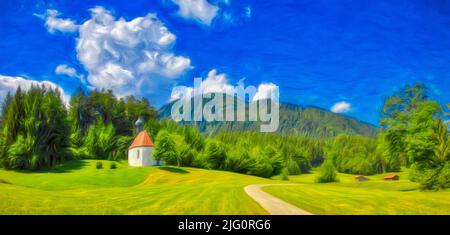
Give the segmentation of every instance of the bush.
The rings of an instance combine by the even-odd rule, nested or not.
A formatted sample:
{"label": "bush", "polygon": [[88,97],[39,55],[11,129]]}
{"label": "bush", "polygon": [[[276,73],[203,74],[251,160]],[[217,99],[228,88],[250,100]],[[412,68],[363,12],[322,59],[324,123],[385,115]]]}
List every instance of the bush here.
{"label": "bush", "polygon": [[186,148],[182,148],[179,152],[179,157],[181,161],[181,166],[192,166],[196,155],[198,154],[194,149]]}
{"label": "bush", "polygon": [[200,153],[196,155],[195,154],[192,164],[193,167],[202,168],[207,168],[207,160],[204,154],[202,153]]}
{"label": "bush", "polygon": [[165,130],[161,130],[157,135],[156,142],[156,146],[154,150],[153,155],[157,160],[163,160],[166,164],[171,165],[175,165],[180,166],[181,162],[181,160],[176,150],[176,144],[169,132]]}
{"label": "bush", "polygon": [[316,182],[321,183],[338,182],[338,180],[335,167],[331,161],[325,161],[322,166],[320,170],[320,175],[317,177]]}
{"label": "bush", "polygon": [[13,168],[20,168],[29,169],[34,167],[31,167],[31,163],[26,156],[30,155],[34,155],[32,153],[32,142],[31,138],[25,138],[21,135],[19,135],[15,143],[11,145],[8,151],[9,166]]}
{"label": "bush", "polygon": [[113,161],[110,165],[110,169],[116,169],[117,167],[116,163],[114,162]]}
{"label": "bush", "polygon": [[103,166],[102,162],[96,162],[96,169],[102,169],[103,167]]}
{"label": "bush", "polygon": [[420,170],[415,167],[413,168],[412,173],[415,177],[414,176],[414,180],[420,183],[420,188],[423,190],[437,190],[441,189],[450,188],[450,161],[443,166],[435,169],[420,169]]}
{"label": "bush", "polygon": [[286,168],[288,172],[289,175],[297,175],[301,174],[301,172],[300,168],[298,164],[295,160],[291,159],[287,159],[286,162]]}
{"label": "bush", "polygon": [[283,168],[281,171],[281,174],[280,175],[282,180],[288,180],[288,175],[289,173],[287,168]]}
{"label": "bush", "polygon": [[256,156],[252,157],[252,159],[253,162],[249,168],[249,174],[264,177],[271,177],[273,174],[273,168],[270,160],[268,157],[260,156]]}
{"label": "bush", "polygon": [[210,169],[223,169],[224,167],[225,162],[226,158],[226,148],[225,146],[222,142],[213,140],[208,142],[204,153],[208,163]]}
{"label": "bush", "polygon": [[325,150],[326,158],[331,159],[338,172],[353,174],[359,174],[370,175],[383,172],[383,169],[393,169],[396,163],[392,159],[387,161],[383,159],[383,152],[385,152],[381,146],[377,146],[377,140],[369,137],[355,135],[351,136],[346,134],[340,134],[333,140],[327,143]]}
{"label": "bush", "polygon": [[[281,149],[284,162],[284,166],[287,167],[289,174],[293,175],[297,175],[303,173],[308,173],[311,169],[311,165],[310,161],[308,157],[309,155],[308,150],[300,146],[294,146],[290,145],[284,146],[282,145]],[[277,175],[280,172],[276,172]]]}
{"label": "bush", "polygon": [[96,123],[90,126],[85,137],[83,147],[89,158],[94,159],[114,159],[113,154],[116,147],[116,142],[118,139],[115,133],[115,127],[111,124],[105,124],[100,117]]}
{"label": "bush", "polygon": [[117,138],[115,149],[113,149],[110,160],[118,161],[119,160],[127,159],[128,148],[133,140],[134,137],[126,136],[121,136]]}
{"label": "bush", "polygon": [[233,149],[228,153],[225,162],[224,170],[226,170],[241,173],[247,173],[249,170],[251,164],[251,160],[249,154],[246,150],[240,149]]}
{"label": "bush", "polygon": [[306,156],[300,155],[294,155],[293,159],[298,165],[301,172],[302,173],[309,173],[312,167],[310,161]]}
{"label": "bush", "polygon": [[172,161],[167,161],[166,163],[170,165],[187,166],[191,166],[193,161],[196,154],[196,150],[186,143],[185,139],[182,135],[171,133],[170,136],[174,142],[175,144],[175,150],[177,155],[176,158],[173,158]]}
{"label": "bush", "polygon": [[438,187],[443,188],[441,189],[450,188],[450,161],[447,161],[447,162],[441,171],[441,172],[438,177]]}

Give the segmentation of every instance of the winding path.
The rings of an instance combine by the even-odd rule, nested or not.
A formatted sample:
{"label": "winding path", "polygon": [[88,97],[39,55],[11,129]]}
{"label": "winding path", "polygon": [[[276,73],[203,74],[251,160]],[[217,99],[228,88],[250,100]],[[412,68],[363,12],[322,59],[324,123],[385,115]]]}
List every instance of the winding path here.
{"label": "winding path", "polygon": [[244,188],[245,192],[252,198],[268,212],[272,215],[313,215],[306,211],[286,202],[263,191],[261,188],[265,186],[280,186],[297,185],[295,184],[255,184],[253,185],[249,185]]}

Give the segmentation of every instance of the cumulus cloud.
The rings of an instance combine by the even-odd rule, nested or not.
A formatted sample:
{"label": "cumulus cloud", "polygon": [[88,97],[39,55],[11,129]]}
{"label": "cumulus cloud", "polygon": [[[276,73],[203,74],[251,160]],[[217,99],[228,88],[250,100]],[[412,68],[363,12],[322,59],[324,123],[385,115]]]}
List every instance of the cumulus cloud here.
{"label": "cumulus cloud", "polygon": [[331,111],[335,113],[344,113],[350,111],[351,107],[351,104],[347,102],[343,101],[335,103],[331,108]]}
{"label": "cumulus cloud", "polygon": [[207,0],[173,0],[171,1],[178,5],[179,10],[178,14],[182,17],[188,19],[192,19],[202,24],[206,25],[210,25],[211,23],[218,13],[219,7],[209,3]]}
{"label": "cumulus cloud", "polygon": [[[202,82],[200,87],[196,89],[196,93],[201,93],[205,94],[212,93],[230,93],[234,92],[234,88],[228,81],[226,73],[218,73],[216,69],[212,69],[214,70],[209,71],[207,76]],[[177,86],[172,92],[170,99],[170,101],[176,100],[181,98],[190,99],[193,95],[194,90],[192,87],[182,86]],[[200,77],[196,79],[201,79]]]}
{"label": "cumulus cloud", "polygon": [[[229,82],[226,73],[218,73],[216,69],[212,69],[208,74],[206,78],[202,80],[201,86],[195,89],[196,94],[220,93],[232,95],[235,95],[236,90],[234,86]],[[279,97],[278,86],[272,83],[260,83],[252,100],[253,101],[268,99],[274,99],[278,100]],[[189,99],[193,97],[194,93],[194,88],[186,86],[176,86],[172,92],[170,99],[172,101],[179,99]],[[242,78],[237,85],[240,86],[244,86]]]}
{"label": "cumulus cloud", "polygon": [[259,85],[256,93],[254,97],[253,96],[253,101],[268,99],[272,99],[278,100],[279,98],[278,86],[272,83],[263,83]]}
{"label": "cumulus cloud", "polygon": [[150,13],[145,16],[135,18],[129,21],[122,18],[116,19],[109,11],[102,7],[96,7],[91,10],[91,18],[82,24],[79,28],[79,36],[76,47],[77,57],[89,74],[87,78],[90,84],[96,88],[112,89],[118,96],[135,95],[144,95],[153,94],[162,86],[173,85],[180,75],[191,68],[191,63],[189,58],[183,56],[175,55],[172,51],[176,38],[155,15]]}
{"label": "cumulus cloud", "polygon": [[10,76],[0,75],[0,99],[3,101],[9,91],[12,94],[14,94],[16,90],[20,85],[21,89],[26,90],[30,89],[32,85],[39,86],[43,85],[50,88],[59,90],[62,98],[67,105],[70,99],[70,96],[64,93],[64,90],[58,85],[52,82],[48,81],[40,81],[28,79],[18,76],[14,76],[16,77]]}
{"label": "cumulus cloud", "polygon": [[202,93],[206,94],[211,93],[225,93],[234,92],[234,88],[229,82],[225,73],[222,73],[218,74],[216,69],[214,69],[209,72],[207,77],[202,81],[202,85],[201,87]]}
{"label": "cumulus cloud", "polygon": [[35,15],[45,20],[45,25],[47,29],[50,33],[54,33],[58,31],[61,32],[75,32],[77,31],[79,26],[72,20],[70,19],[65,19],[59,18],[60,14],[57,10],[53,9],[48,9],[44,15]]}
{"label": "cumulus cloud", "polygon": [[193,93],[194,89],[192,87],[182,86],[176,86],[172,91],[171,96],[169,102],[181,99],[189,100],[190,99],[193,97]]}
{"label": "cumulus cloud", "polygon": [[63,75],[80,79],[82,83],[85,83],[84,77],[82,74],[78,74],[78,73],[75,68],[73,68],[65,64],[60,64],[62,65],[58,65],[55,69],[55,73],[58,75]]}

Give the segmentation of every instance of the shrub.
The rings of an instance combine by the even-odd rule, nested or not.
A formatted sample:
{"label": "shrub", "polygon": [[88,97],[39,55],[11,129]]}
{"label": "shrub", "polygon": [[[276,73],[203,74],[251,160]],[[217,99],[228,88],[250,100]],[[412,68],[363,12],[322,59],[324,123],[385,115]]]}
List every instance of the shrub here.
{"label": "shrub", "polygon": [[103,167],[103,166],[102,162],[96,162],[96,169],[102,169]]}
{"label": "shrub", "polygon": [[260,156],[256,156],[252,157],[253,162],[252,163],[249,170],[249,174],[250,174],[263,177],[269,177],[273,175],[273,168],[270,159],[266,157],[262,156],[258,155]]}
{"label": "shrub", "polygon": [[273,168],[273,173],[276,174],[280,174],[282,169],[283,169],[284,164],[284,160],[282,156],[275,148],[270,145],[268,145],[262,150],[261,154],[265,157],[269,158],[271,162],[271,164]]}
{"label": "shrub", "polygon": [[287,168],[283,168],[281,171],[281,174],[280,175],[282,180],[288,180],[288,175],[289,173]]}
{"label": "shrub", "polygon": [[114,161],[120,160],[127,159],[127,156],[128,148],[133,140],[133,137],[127,136],[121,136],[117,138],[115,149],[113,149],[110,160],[116,160]]}
{"label": "shrub", "polygon": [[327,143],[325,150],[326,158],[331,159],[338,172],[353,174],[359,174],[370,175],[383,172],[383,170],[391,170],[397,167],[393,166],[398,164],[392,158],[384,160],[383,153],[385,151],[383,146],[378,146],[376,139],[363,136],[340,134],[333,140]]}
{"label": "shrub", "polygon": [[338,180],[335,167],[331,161],[325,161],[322,166],[320,170],[320,174],[317,178],[316,181],[319,183],[325,183],[334,182],[338,182]]}
{"label": "shrub", "polygon": [[186,143],[185,139],[186,138],[181,135],[173,133],[171,133],[170,136],[171,137],[175,144],[175,148],[177,156],[170,161],[166,162],[170,165],[187,166],[191,166],[193,161],[196,154],[195,152],[196,150]]}
{"label": "shrub", "polygon": [[293,159],[298,165],[301,172],[302,173],[309,173],[312,167],[310,161],[306,156],[302,155],[295,155],[294,154]]}
{"label": "shrub", "polygon": [[116,149],[116,142],[118,138],[115,134],[115,127],[111,124],[105,124],[100,117],[96,123],[90,126],[85,137],[84,142],[83,148],[85,148],[89,158],[96,159],[113,159],[113,150]]}
{"label": "shrub", "polygon": [[286,169],[288,170],[288,174],[291,175],[297,175],[301,174],[301,172],[300,168],[298,164],[295,160],[289,158],[289,159],[286,160]]}
{"label": "shrub", "polygon": [[181,161],[181,166],[192,166],[196,155],[197,155],[197,152],[193,149],[191,149],[187,147],[188,148],[184,148],[180,149],[179,153],[179,157]]}
{"label": "shrub", "polygon": [[441,171],[441,172],[438,177],[438,186],[443,189],[446,188],[450,188],[450,161],[447,161],[447,162]]}
{"label": "shrub", "polygon": [[282,154],[281,154],[284,158],[284,165],[288,170],[290,175],[296,175],[309,172],[311,168],[311,164],[309,159],[308,157],[309,155],[308,150],[300,146],[296,146],[288,145],[286,146],[282,146]]}
{"label": "shrub", "polygon": [[415,167],[413,170],[413,174],[415,175],[415,180],[420,183],[420,188],[423,190],[436,190],[448,188],[450,187],[450,161],[443,166],[436,169],[420,169],[420,170]]}
{"label": "shrub", "polygon": [[226,158],[226,150],[225,146],[222,142],[213,140],[208,142],[204,153],[208,163],[210,169],[223,169],[224,167],[225,162]]}
{"label": "shrub", "polygon": [[113,161],[110,165],[110,169],[116,169],[117,167],[116,163],[114,162]]}
{"label": "shrub", "polygon": [[157,135],[156,142],[156,146],[154,150],[153,156],[158,160],[163,160],[166,164],[179,166],[181,162],[181,160],[176,150],[176,144],[169,132],[165,130],[161,130]]}
{"label": "shrub", "polygon": [[200,153],[196,155],[195,154],[192,164],[193,167],[202,168],[207,168],[207,160],[204,154],[202,153]]}
{"label": "shrub", "polygon": [[15,143],[11,145],[8,151],[9,166],[13,168],[23,168],[27,169],[32,168],[34,168],[30,166],[30,162],[27,157],[29,155],[33,155],[32,152],[33,141],[29,138],[25,138],[21,135],[19,135]]}
{"label": "shrub", "polygon": [[224,170],[226,170],[241,173],[247,173],[249,170],[251,163],[252,163],[248,152],[244,149],[233,149],[235,150],[230,150],[230,151],[227,155],[224,166]]}

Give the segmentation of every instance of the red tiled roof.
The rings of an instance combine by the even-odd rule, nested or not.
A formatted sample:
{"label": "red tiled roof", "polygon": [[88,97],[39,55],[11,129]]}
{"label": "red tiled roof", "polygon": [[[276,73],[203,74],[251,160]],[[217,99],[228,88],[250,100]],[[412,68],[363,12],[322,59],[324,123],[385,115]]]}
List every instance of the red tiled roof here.
{"label": "red tiled roof", "polygon": [[144,130],[139,133],[138,134],[132,143],[129,147],[128,149],[131,149],[137,147],[152,147],[154,146],[153,142],[148,134],[145,130]]}

